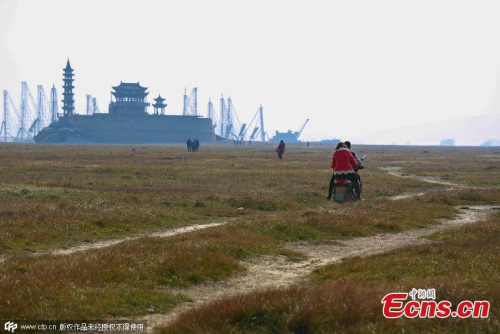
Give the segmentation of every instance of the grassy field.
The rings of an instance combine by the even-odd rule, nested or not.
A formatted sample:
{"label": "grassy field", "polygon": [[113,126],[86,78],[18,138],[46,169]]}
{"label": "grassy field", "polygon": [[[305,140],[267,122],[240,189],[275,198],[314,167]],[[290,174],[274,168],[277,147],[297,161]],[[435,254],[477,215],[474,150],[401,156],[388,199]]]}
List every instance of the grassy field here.
{"label": "grassy field", "polygon": [[[261,333],[420,333],[498,333],[500,327],[498,322],[500,311],[498,306],[500,293],[498,282],[500,275],[498,271],[500,248],[500,216],[482,223],[433,235],[442,242],[428,246],[418,246],[370,257],[347,260],[339,265],[328,266],[316,271],[309,282],[285,289],[276,289],[226,299],[183,314],[171,326],[160,329],[158,333],[199,333],[203,332],[224,333]],[[451,317],[444,319],[387,319],[383,317],[381,301],[386,294],[392,292],[409,292],[414,288],[436,288],[436,301],[447,300],[455,306],[463,300],[478,301],[487,300],[492,305],[488,319],[460,319]]]}
{"label": "grassy field", "polygon": [[[352,148],[358,153],[368,155],[362,175],[365,201],[342,205],[326,201],[332,150],[329,146],[311,147],[288,145],[283,162],[276,158],[273,146],[202,146],[200,152],[187,153],[183,145],[97,145],[93,146],[4,144],[0,148],[0,253],[5,259],[0,268],[1,318],[30,319],[101,319],[139,316],[152,311],[162,314],[188,298],[171,293],[171,289],[224,279],[245,270],[240,261],[268,254],[288,256],[292,261],[303,256],[289,248],[295,242],[329,244],[353,237],[423,228],[437,224],[439,219],[454,217],[457,205],[500,204],[500,148],[464,148],[364,146]],[[486,222],[433,236],[439,243],[361,259],[346,260],[340,265],[321,268],[303,285],[224,300],[185,314],[176,323],[157,331],[164,332],[361,332],[442,331],[463,329],[498,332],[497,280],[499,232],[497,215]],[[387,293],[409,287],[436,287],[439,299],[460,300],[488,299],[493,306],[488,320],[465,319],[423,320],[410,319],[388,320],[381,315],[381,298]],[[32,255],[37,252],[117,239],[195,224],[206,223],[229,221],[223,225],[167,238],[146,237],[105,248],[65,255]],[[382,168],[401,167],[402,175],[414,175],[452,182],[463,187],[454,187],[390,175]],[[394,195],[425,193],[397,201],[390,200]]]}

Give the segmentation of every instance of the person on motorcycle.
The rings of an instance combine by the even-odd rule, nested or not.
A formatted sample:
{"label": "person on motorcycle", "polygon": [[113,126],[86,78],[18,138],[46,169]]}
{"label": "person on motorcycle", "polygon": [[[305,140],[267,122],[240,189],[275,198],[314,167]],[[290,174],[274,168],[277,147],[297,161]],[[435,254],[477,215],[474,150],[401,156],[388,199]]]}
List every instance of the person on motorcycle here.
{"label": "person on motorcycle", "polygon": [[345,145],[349,150],[353,156],[356,161],[358,165],[358,169],[363,169],[362,161],[357,157],[356,153],[351,150],[351,145],[350,141],[345,141],[344,143]]}
{"label": "person on motorcycle", "polygon": [[[356,171],[355,169],[355,174],[358,180],[360,191],[360,196],[362,193],[362,184],[360,175],[358,172],[359,169],[364,169],[364,167],[361,160],[357,157],[356,153],[351,150],[351,145],[350,141],[345,141],[345,144],[347,148],[351,151],[351,153],[356,161],[358,165],[358,169]],[[363,160],[363,157],[362,158]]]}
{"label": "person on motorcycle", "polygon": [[358,180],[354,171],[358,169],[358,165],[356,161],[351,153],[343,142],[339,142],[337,146],[333,155],[332,164],[333,174],[330,182],[327,199],[330,200],[332,196],[334,186],[335,178],[343,178],[347,179],[352,182],[358,200],[362,200],[360,193],[360,190]]}

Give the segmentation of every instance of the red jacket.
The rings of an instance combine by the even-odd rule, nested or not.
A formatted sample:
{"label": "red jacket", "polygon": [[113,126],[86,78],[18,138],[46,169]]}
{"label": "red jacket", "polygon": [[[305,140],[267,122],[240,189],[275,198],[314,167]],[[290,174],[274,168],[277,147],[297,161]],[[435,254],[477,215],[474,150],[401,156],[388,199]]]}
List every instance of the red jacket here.
{"label": "red jacket", "polygon": [[358,165],[355,160],[350,151],[346,148],[342,148],[335,150],[333,155],[332,166],[335,175],[339,175],[351,173],[354,173],[357,168],[358,170]]}
{"label": "red jacket", "polygon": [[284,153],[285,151],[285,144],[281,142],[280,143],[277,148],[276,151],[278,153]]}

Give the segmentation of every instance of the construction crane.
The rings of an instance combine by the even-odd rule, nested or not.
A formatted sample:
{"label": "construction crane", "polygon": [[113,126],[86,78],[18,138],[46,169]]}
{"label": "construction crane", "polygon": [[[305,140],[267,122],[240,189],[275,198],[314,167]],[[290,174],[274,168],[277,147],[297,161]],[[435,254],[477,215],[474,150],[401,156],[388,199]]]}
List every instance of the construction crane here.
{"label": "construction crane", "polygon": [[263,117],[263,108],[261,104],[258,110],[252,119],[249,123],[248,128],[244,123],[242,127],[242,132],[240,135],[240,137],[246,138],[247,133],[252,129],[249,137],[247,138],[251,141],[260,136],[260,140],[264,142],[265,140],[264,122]]}
{"label": "construction crane", "polygon": [[300,137],[305,127],[309,121],[309,119],[307,119],[300,129],[298,133],[297,138]]}
{"label": "construction crane", "polygon": [[236,112],[236,110],[232,101],[231,97],[229,96],[227,100],[227,115],[226,130],[226,134],[225,138],[232,139],[240,139],[241,129],[242,127]]}
{"label": "construction crane", "polygon": [[3,119],[0,131],[0,135],[3,142],[10,142],[15,141],[17,132],[20,127],[21,121],[20,115],[11,97],[7,90],[3,90],[4,102],[4,108]]}
{"label": "construction crane", "polygon": [[18,131],[16,138],[16,142],[27,142],[32,141],[33,137],[36,133],[34,133],[36,129],[37,120],[37,116],[35,114],[38,108],[36,103],[26,82],[22,82],[21,91],[21,125]]}
{"label": "construction crane", "polygon": [[220,101],[220,117],[218,120],[211,101],[210,99],[208,109],[208,117],[212,119],[214,128],[219,130],[215,132],[221,137],[228,139],[240,139],[242,134],[245,130],[246,124],[241,125],[238,117],[233,103],[231,97],[226,100],[222,94]]}
{"label": "construction crane", "polygon": [[55,85],[53,85],[52,89],[51,87],[50,111],[51,117],[51,121],[52,123],[57,121],[58,119],[58,112],[57,91],[55,87]]}
{"label": "construction crane", "polygon": [[91,95],[87,94],[86,97],[86,115],[91,115],[96,114],[100,112],[99,109],[97,101],[97,99]]}
{"label": "construction crane", "polygon": [[4,104],[3,118],[0,129],[0,140],[4,142],[32,142],[34,136],[45,127],[57,120],[57,93],[54,86],[51,90],[51,98],[49,100],[42,85],[37,85],[37,99],[35,100],[29,88],[27,82],[21,82],[21,93],[20,110],[18,111],[7,90],[3,90]]}
{"label": "construction crane", "polygon": [[197,87],[194,87],[191,92],[190,96],[187,96],[187,91],[185,87],[185,91],[183,99],[183,116],[198,116],[198,112],[197,93]]}
{"label": "construction crane", "polygon": [[42,85],[37,85],[37,97],[36,114],[36,118],[31,126],[29,131],[33,133],[33,137],[35,135],[44,128],[50,125],[52,121],[52,101],[49,100]]}
{"label": "construction crane", "polygon": [[97,99],[94,97],[92,100],[92,114],[95,114],[100,113],[99,107],[98,106]]}
{"label": "construction crane", "polygon": [[220,129],[219,131],[220,126],[220,122],[218,118],[217,113],[215,112],[213,103],[210,98],[208,104],[208,109],[207,118],[211,119],[212,121],[212,126],[215,133],[220,133]]}

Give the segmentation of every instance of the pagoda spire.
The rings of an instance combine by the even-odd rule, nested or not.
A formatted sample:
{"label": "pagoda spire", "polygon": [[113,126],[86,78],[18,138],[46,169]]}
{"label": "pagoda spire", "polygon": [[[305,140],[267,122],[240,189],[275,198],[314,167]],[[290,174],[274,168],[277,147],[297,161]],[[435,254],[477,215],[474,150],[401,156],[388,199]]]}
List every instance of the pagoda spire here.
{"label": "pagoda spire", "polygon": [[63,70],[63,101],[62,99],[63,105],[63,116],[70,116],[74,114],[74,97],[73,88],[74,88],[73,84],[74,78],[73,80],[74,73],[73,75],[73,70],[71,67],[69,59],[68,58],[66,66]]}
{"label": "pagoda spire", "polygon": [[69,58],[68,58],[66,66],[64,70],[72,70],[70,63]]}

